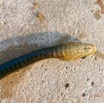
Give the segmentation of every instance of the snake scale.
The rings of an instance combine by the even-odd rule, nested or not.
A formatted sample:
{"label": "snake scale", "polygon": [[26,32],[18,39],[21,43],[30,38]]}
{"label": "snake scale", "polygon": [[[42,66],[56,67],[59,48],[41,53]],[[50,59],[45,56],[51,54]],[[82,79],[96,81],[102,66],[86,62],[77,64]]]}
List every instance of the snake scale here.
{"label": "snake scale", "polygon": [[95,53],[96,51],[96,47],[94,45],[86,43],[76,42],[65,42],[67,43],[63,43],[58,45],[45,48],[37,50],[32,52],[19,57],[18,57],[6,62],[5,63],[0,65],[0,79],[13,72],[21,68],[31,64],[38,61],[45,59],[52,58],[58,58],[64,60],[73,60],[81,58],[83,58],[90,55]]}

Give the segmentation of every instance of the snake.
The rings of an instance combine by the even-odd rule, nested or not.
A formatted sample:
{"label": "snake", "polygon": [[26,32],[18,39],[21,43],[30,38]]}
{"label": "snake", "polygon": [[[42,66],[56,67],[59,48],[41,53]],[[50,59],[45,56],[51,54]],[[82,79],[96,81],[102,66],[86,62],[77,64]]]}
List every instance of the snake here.
{"label": "snake", "polygon": [[1,79],[15,71],[20,69],[33,63],[44,59],[55,58],[57,58],[61,60],[65,60],[70,61],[86,57],[90,55],[92,55],[96,53],[96,48],[93,44],[78,42],[67,42],[63,43],[53,46],[40,49],[37,50],[23,55],[8,61],[0,65],[0,79]]}

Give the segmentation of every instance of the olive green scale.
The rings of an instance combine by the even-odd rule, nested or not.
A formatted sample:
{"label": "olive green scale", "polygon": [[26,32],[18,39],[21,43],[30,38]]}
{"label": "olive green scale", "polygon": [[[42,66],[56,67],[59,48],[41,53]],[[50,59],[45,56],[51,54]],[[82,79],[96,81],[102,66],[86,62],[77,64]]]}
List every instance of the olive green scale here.
{"label": "olive green scale", "polygon": [[45,59],[52,58],[56,58],[64,60],[74,60],[80,58],[82,58],[95,53],[96,51],[96,47],[94,45],[86,43],[74,42],[66,42],[68,43],[63,43],[59,45],[54,46],[41,49],[37,50],[32,52],[16,58],[6,62],[5,63],[0,65],[0,79],[11,73],[15,71],[31,64],[38,61]]}

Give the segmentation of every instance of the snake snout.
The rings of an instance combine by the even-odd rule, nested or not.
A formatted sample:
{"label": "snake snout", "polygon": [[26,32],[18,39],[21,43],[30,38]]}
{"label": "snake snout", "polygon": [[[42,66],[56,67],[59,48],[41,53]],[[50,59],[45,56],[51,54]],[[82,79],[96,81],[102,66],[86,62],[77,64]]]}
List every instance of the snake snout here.
{"label": "snake snout", "polygon": [[90,53],[93,54],[97,51],[95,46],[91,44],[87,45],[86,44],[85,50]]}

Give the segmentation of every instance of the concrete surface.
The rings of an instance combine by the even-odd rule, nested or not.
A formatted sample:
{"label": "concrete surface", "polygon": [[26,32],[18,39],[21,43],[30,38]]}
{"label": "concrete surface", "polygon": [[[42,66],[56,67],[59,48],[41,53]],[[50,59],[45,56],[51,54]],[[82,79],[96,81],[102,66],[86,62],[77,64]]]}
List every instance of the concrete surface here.
{"label": "concrete surface", "polygon": [[[6,61],[34,50],[45,47],[57,44],[67,40],[71,40],[75,41],[76,37],[80,37],[82,42],[91,43],[97,46],[97,48],[100,52],[104,53],[104,26],[103,1],[101,0],[43,0],[39,0],[35,1],[29,0],[0,0],[0,65]],[[99,57],[95,55],[94,56],[90,56],[84,59],[73,61],[64,61],[56,59],[49,59],[40,61],[22,69],[6,77],[0,81],[0,103],[104,103],[104,60]],[[37,17],[38,12],[42,14]],[[34,2],[38,2],[35,5]]]}

